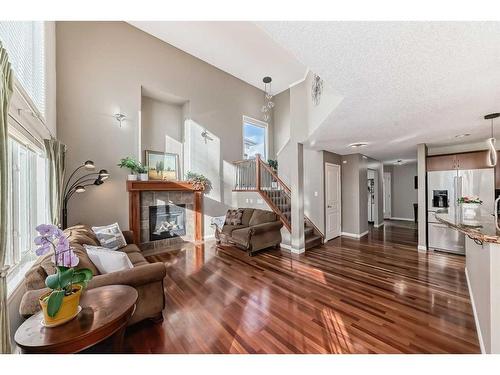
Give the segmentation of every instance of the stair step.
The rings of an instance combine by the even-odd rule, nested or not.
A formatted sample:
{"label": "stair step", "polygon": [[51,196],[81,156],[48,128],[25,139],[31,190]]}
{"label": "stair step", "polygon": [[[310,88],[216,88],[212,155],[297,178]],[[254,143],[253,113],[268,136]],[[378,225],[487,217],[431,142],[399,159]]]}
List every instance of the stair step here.
{"label": "stair step", "polygon": [[315,235],[311,237],[306,239],[305,242],[305,249],[309,249],[313,247],[320,246],[321,244],[321,237],[317,235]]}
{"label": "stair step", "polygon": [[304,232],[306,238],[311,237],[309,236],[314,235],[314,229],[311,227],[305,227]]}

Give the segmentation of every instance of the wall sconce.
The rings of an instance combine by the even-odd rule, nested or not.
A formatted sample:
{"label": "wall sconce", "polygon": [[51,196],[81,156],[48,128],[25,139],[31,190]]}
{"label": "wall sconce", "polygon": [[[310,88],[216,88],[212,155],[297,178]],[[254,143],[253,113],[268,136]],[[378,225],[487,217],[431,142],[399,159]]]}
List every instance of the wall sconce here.
{"label": "wall sconce", "polygon": [[122,122],[126,119],[126,115],[121,113],[117,113],[112,116],[120,123],[120,129],[122,126]]}
{"label": "wall sconce", "polygon": [[201,135],[204,139],[205,144],[207,144],[207,140],[213,141],[213,139],[210,135],[208,131],[205,128],[201,133]]}

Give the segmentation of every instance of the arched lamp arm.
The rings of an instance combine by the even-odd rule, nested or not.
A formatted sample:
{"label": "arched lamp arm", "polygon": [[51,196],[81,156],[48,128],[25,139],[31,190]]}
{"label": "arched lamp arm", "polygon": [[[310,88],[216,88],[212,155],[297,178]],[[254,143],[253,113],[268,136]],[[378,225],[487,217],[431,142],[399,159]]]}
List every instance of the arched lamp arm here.
{"label": "arched lamp arm", "polygon": [[75,169],[70,176],[67,181],[64,187],[64,190],[63,190],[66,194],[66,191],[70,182],[72,178],[80,169],[85,167],[85,164],[83,164]]}
{"label": "arched lamp arm", "polygon": [[[65,202],[68,202],[71,197],[76,191],[76,185],[75,187],[71,188],[66,195],[65,199],[64,197]],[[94,181],[94,182],[82,185],[78,185],[81,186],[85,187],[87,186],[94,185],[95,180],[96,179],[86,179],[88,180],[80,181],[82,183],[93,181]]]}
{"label": "arched lamp arm", "polygon": [[68,189],[67,187],[67,192],[65,189],[65,194],[66,194],[70,191],[80,183],[85,182],[81,180],[83,180],[88,177],[94,175],[100,176],[99,175],[99,173],[95,172],[94,173],[90,173],[82,176],[77,179]]}

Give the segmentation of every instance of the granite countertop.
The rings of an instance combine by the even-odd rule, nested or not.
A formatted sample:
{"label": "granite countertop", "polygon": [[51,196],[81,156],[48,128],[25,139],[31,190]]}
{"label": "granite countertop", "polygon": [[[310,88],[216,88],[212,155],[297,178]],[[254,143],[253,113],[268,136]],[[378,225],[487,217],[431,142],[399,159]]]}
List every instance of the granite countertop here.
{"label": "granite countertop", "polygon": [[473,239],[481,242],[500,243],[500,232],[496,228],[494,215],[480,208],[478,209],[476,218],[473,220],[463,220],[462,210],[450,208],[446,209],[438,210],[435,215],[437,221],[447,225],[463,233]]}

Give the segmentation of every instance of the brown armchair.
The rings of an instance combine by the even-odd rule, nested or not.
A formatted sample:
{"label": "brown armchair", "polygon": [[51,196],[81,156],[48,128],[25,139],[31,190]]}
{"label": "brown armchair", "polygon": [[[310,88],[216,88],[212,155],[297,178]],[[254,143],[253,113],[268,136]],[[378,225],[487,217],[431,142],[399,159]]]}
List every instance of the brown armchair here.
{"label": "brown armchair", "polygon": [[274,212],[250,208],[244,208],[241,224],[235,225],[224,224],[221,228],[215,227],[215,236],[219,243],[227,243],[247,251],[250,256],[260,250],[273,247],[279,247],[281,240],[281,229],[283,225],[279,218]]}

